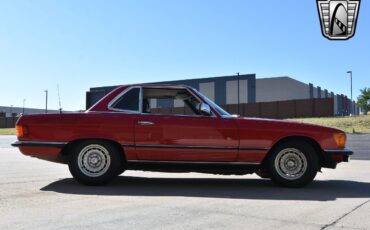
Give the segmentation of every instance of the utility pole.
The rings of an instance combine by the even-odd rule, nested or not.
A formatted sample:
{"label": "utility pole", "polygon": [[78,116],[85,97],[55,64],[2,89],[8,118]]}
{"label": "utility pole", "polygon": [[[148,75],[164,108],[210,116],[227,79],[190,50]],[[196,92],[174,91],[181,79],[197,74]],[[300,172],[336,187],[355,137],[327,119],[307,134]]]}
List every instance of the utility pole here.
{"label": "utility pole", "polygon": [[22,114],[26,113],[25,112],[25,103],[26,99],[23,99],[23,103]]}
{"label": "utility pole", "polygon": [[350,112],[353,113],[354,112],[353,109],[353,98],[352,94],[353,90],[352,85],[352,71],[348,71],[346,72],[350,74],[350,80],[351,94],[351,105],[350,103],[351,107]]}
{"label": "utility pole", "polygon": [[48,113],[48,107],[47,109],[48,103],[48,90],[43,91],[45,92],[46,96],[45,109],[45,113]]}
{"label": "utility pole", "polygon": [[240,76],[238,71],[237,74],[237,93],[238,107],[238,115],[240,115],[240,94],[239,89],[240,91],[240,84],[239,86],[240,82]]}

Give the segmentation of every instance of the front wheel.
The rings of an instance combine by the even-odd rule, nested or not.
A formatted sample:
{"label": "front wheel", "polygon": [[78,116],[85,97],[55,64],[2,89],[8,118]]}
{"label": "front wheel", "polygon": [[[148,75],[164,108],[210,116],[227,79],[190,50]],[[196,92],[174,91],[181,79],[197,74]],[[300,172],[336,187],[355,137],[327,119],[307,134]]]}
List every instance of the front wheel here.
{"label": "front wheel", "polygon": [[75,146],[72,150],[69,160],[69,169],[74,178],[79,182],[83,184],[90,185],[100,185],[105,184],[111,180],[118,175],[122,167],[122,162],[119,155],[119,151],[115,147],[108,143],[103,141],[88,140],[80,143]]}
{"label": "front wheel", "polygon": [[271,179],[276,183],[283,186],[290,187],[302,187],[310,183],[315,177],[319,168],[319,162],[317,154],[312,146],[306,142],[302,141],[293,141],[282,144],[273,150],[268,159],[267,166],[268,172]]}

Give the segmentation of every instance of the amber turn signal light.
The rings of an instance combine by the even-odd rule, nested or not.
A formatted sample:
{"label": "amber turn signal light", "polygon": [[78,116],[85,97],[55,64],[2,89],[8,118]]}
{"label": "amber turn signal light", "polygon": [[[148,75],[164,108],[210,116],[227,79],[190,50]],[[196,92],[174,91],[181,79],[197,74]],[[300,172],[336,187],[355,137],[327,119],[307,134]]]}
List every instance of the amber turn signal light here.
{"label": "amber turn signal light", "polygon": [[27,128],[24,126],[20,125],[16,125],[16,135],[18,138],[23,137],[25,137],[28,133]]}
{"label": "amber turn signal light", "polygon": [[344,148],[346,143],[346,134],[344,133],[337,133],[333,135],[333,137],[336,143],[338,148]]}

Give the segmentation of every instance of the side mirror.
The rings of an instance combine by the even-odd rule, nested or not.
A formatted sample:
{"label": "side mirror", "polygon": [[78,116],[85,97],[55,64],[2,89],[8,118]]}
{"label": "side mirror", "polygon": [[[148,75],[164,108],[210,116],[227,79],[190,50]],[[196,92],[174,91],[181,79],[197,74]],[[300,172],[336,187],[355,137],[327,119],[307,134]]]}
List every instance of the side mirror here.
{"label": "side mirror", "polygon": [[211,115],[211,110],[209,105],[204,103],[200,103],[199,109],[202,115],[209,116]]}

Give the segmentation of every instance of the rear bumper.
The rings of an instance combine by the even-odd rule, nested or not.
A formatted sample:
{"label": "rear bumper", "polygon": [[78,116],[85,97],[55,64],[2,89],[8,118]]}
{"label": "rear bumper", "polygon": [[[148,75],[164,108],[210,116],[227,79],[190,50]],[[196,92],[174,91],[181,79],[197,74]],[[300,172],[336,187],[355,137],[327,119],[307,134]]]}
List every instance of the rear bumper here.
{"label": "rear bumper", "polygon": [[57,142],[39,141],[17,141],[11,144],[14,147],[51,147],[58,148],[62,148],[68,143],[62,142]]}
{"label": "rear bumper", "polygon": [[18,147],[21,153],[28,156],[34,157],[45,160],[51,161],[53,162],[64,163],[64,161],[61,156],[62,147],[63,148],[67,143],[61,142],[57,142],[35,141],[17,141],[12,144],[10,144],[14,147]]}

